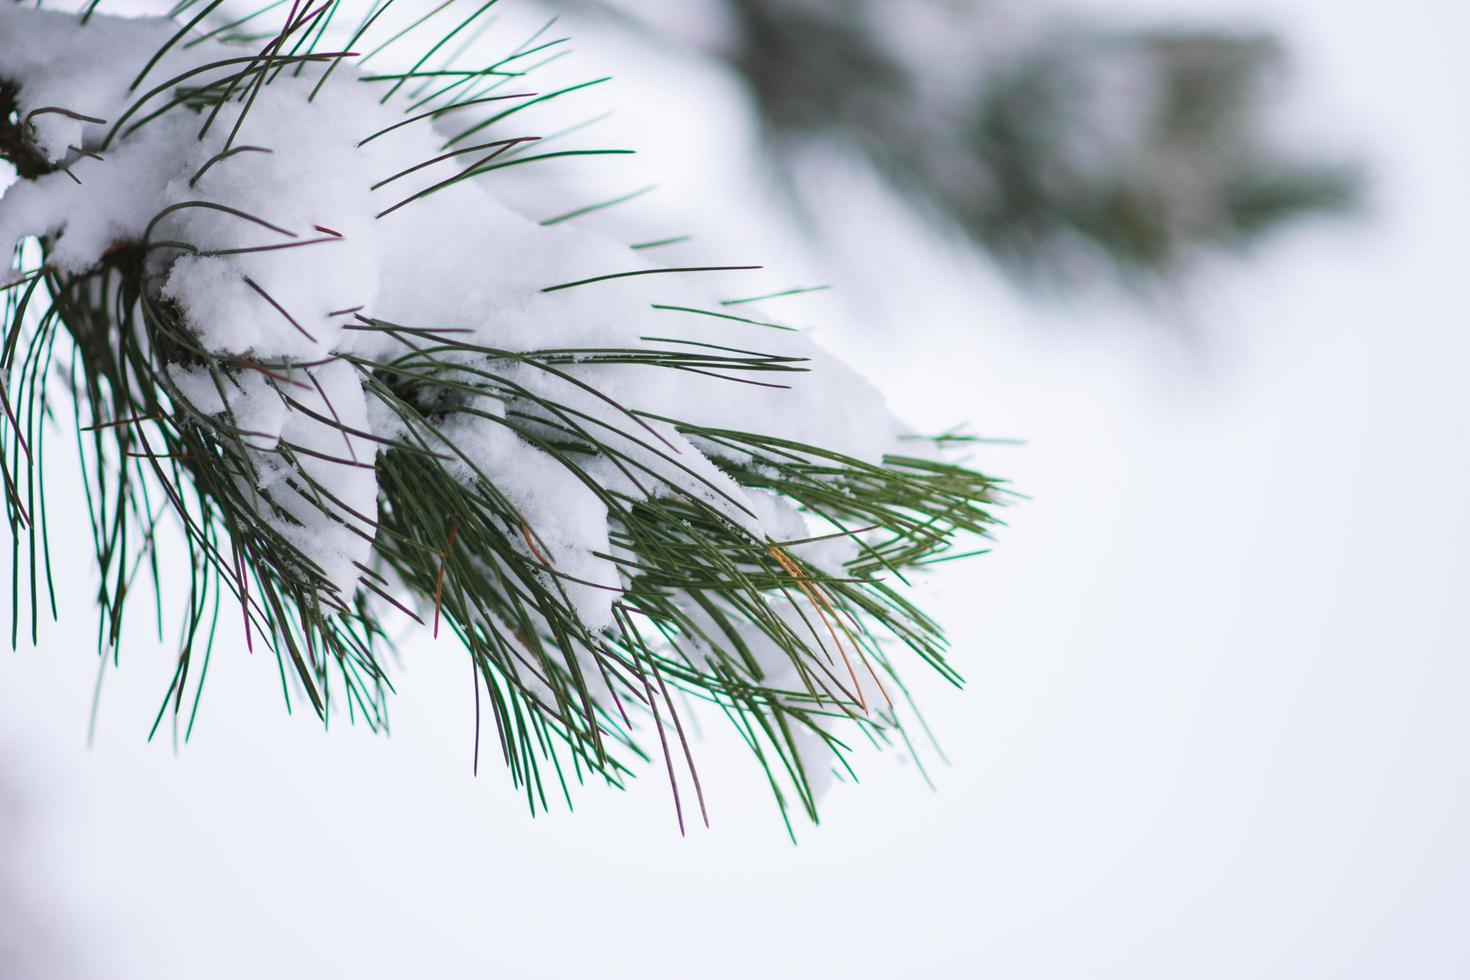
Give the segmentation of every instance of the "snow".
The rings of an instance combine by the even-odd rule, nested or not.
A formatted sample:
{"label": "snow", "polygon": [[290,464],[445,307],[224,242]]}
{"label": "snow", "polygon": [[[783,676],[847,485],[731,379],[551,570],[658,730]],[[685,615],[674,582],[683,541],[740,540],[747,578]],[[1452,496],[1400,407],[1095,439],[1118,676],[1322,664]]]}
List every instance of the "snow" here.
{"label": "snow", "polygon": [[[8,4],[0,12],[0,44],[3,48],[4,78],[25,86],[21,110],[26,113],[45,107],[60,107],[95,119],[116,120],[130,100],[129,83],[179,26],[163,18],[123,18],[94,16],[86,26],[75,17]],[[78,120],[60,113],[47,113],[33,117],[34,143],[52,163],[62,160],[70,147],[95,141],[103,126]],[[192,55],[176,46],[154,67],[151,77],[153,85],[210,60],[202,48]],[[108,58],[98,58],[99,49],[108,51]]]}
{"label": "snow", "polygon": [[[253,51],[209,41],[177,44],[129,91],[144,65],[179,29],[170,21],[94,15],[85,26],[74,15],[0,6],[0,75],[18,85],[21,113],[53,105],[108,121],[90,124],[57,112],[34,116],[34,138],[47,159],[68,169],[14,184],[0,201],[0,251],[33,235],[46,239],[49,263],[67,274],[87,270],[118,242],[146,242],[149,282],[178,305],[199,342],[230,379],[221,393],[207,371],[177,366],[170,373],[180,399],[205,415],[229,412],[248,434],[260,491],[271,491],[267,520],[320,568],[340,598],[350,596],[371,556],[372,527],[356,516],[376,513],[375,441],[347,434],[322,418],[389,440],[400,434],[398,420],[365,394],[355,358],[398,357],[410,348],[383,330],[359,329],[366,319],[456,332],[456,340],[505,352],[616,347],[691,351],[693,342],[802,358],[805,372],[780,374],[781,390],[663,368],[573,363],[553,373],[525,364],[498,364],[496,372],[528,394],[564,404],[614,436],[645,477],[636,484],[606,458],[586,467],[602,485],[631,495],[680,493],[696,497],[761,539],[792,540],[819,535],[785,499],[745,492],[711,462],[715,447],[695,444],[662,422],[634,426],[623,409],[816,444],[865,460],[878,461],[900,431],[874,388],[803,334],[654,307],[718,308],[720,296],[741,295],[739,272],[671,273],[617,241],[563,225],[542,227],[497,199],[493,172],[392,209],[394,205],[497,151],[486,147],[421,167],[469,124],[458,114],[406,125],[360,146],[364,138],[403,120],[403,107],[344,61],[310,102],[324,65],[283,72],[260,91],[243,123],[232,101],[204,132],[201,114],[179,107],[130,130],[172,94],[146,94],[172,77]],[[580,476],[499,421],[497,400],[486,397],[474,406],[482,415],[455,413],[444,428],[460,459],[451,472],[467,484],[487,476],[519,512],[588,627],[606,628],[622,578],[610,560],[608,510]],[[852,541],[830,540],[797,546],[797,554],[829,570],[853,556]],[[469,142],[527,136],[523,114],[504,128],[487,127]],[[609,273],[655,272],[556,290],[547,288]],[[215,80],[238,65],[197,71],[190,85]],[[269,363],[272,374],[237,368],[241,360]],[[346,506],[316,498],[315,485]]]}

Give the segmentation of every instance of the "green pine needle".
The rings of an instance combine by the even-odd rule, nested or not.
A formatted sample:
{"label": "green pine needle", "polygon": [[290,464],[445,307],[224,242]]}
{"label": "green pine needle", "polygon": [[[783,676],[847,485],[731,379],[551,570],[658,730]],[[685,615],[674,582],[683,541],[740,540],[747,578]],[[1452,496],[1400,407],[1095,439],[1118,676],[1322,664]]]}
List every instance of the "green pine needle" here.
{"label": "green pine needle", "polygon": [[[567,775],[623,786],[636,765],[654,758],[667,770],[680,822],[705,806],[684,706],[711,704],[730,720],[766,774],[780,807],[817,817],[809,744],[820,744],[845,771],[853,733],[908,744],[899,713],[913,714],[897,665],[913,656],[958,685],[941,629],[900,591],[912,569],[952,557],[957,540],[988,535],[1005,492],[997,481],[951,461],[895,454],[877,464],[773,436],[646,414],[590,389],[575,373],[581,364],[693,372],[722,382],[777,387],[808,369],[800,360],[760,352],[759,330],[743,348],[679,340],[678,320],[701,316],[789,330],[729,313],[666,304],[670,333],[631,348],[509,351],[472,344],[455,332],[380,320],[353,310],[350,329],[388,333],[407,351],[385,361],[344,354],[363,384],[401,423],[394,439],[356,430],[303,404],[315,365],[210,353],[174,304],[161,297],[148,254],[190,245],[143,240],[118,243],[94,269],[66,276],[45,265],[52,241],[27,242],[18,258],[33,271],[6,287],[0,354],[0,473],[12,543],[11,643],[38,638],[41,618],[57,615],[43,476],[47,434],[63,401],[73,407],[96,565],[99,651],[117,660],[127,615],[148,577],[160,634],[176,637],[179,657],[149,735],[170,715],[194,732],[215,638],[233,614],[248,643],[275,656],[287,704],[304,701],[325,721],[335,714],[386,731],[390,692],[388,622],[399,616],[457,635],[472,662],[479,725],[481,694],[503,763],[535,812],[557,796],[572,804]],[[206,129],[226,103],[245,105],[278,73],[420,43],[412,68],[361,78],[393,84],[383,99],[405,103],[403,124],[493,111],[448,139],[446,147],[535,103],[581,90],[603,79],[537,96],[490,94],[505,65],[559,43],[529,40],[489,67],[455,68],[449,43],[491,4],[457,20],[442,4],[380,44],[368,45],[384,0],[337,50],[324,53],[337,5],[293,8],[289,21],[254,53],[146,85],[157,57],[137,75],[135,103],[109,126],[104,148],[166,113],[196,113]],[[358,514],[296,465],[284,485],[374,546],[355,595],[343,595],[280,528],[294,520],[256,478],[260,448],[230,414],[204,414],[175,386],[170,367],[207,371],[221,398],[247,374],[263,379],[292,410],[377,444],[378,511]],[[505,428],[559,462],[608,508],[613,553],[598,556],[623,570],[611,629],[591,630],[579,619],[566,589],[577,582],[547,560],[536,529],[444,431],[458,417]],[[817,568],[792,550],[808,542],[759,539],[669,474],[675,471],[740,511],[746,505],[688,467],[658,431],[665,425],[694,442],[740,487],[776,493],[859,551],[838,573]],[[0,65],[0,154],[28,179],[48,169],[32,145]],[[279,1],[212,26],[218,4],[183,0],[173,16],[195,12],[169,44],[223,37],[279,8]],[[750,644],[765,639],[789,659],[797,683],[774,683]],[[169,524],[184,546],[183,572],[159,568],[157,540]],[[287,238],[266,248],[311,246],[333,238],[300,239],[257,216],[197,201]],[[590,468],[606,460],[647,494],[609,490]],[[701,272],[702,268],[613,272],[546,286],[547,293],[650,272]],[[565,402],[522,383],[527,371],[565,384]],[[617,408],[616,425],[576,407],[588,393]],[[322,452],[284,442],[275,450],[286,465]],[[641,192],[564,212],[548,225],[626,200]],[[501,167],[478,160],[453,181]],[[568,150],[513,161],[610,151]],[[424,96],[439,79],[458,79]],[[164,616],[182,615],[170,633]]]}

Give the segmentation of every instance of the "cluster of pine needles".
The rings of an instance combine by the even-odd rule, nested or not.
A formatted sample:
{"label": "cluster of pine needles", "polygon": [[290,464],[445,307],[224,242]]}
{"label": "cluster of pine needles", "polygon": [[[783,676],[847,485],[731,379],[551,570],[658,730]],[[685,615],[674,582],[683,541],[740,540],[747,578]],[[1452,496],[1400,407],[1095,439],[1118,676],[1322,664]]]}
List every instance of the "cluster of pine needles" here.
{"label": "cluster of pine needles", "polygon": [[[534,811],[589,777],[622,786],[636,760],[654,757],[667,769],[681,828],[690,805],[705,806],[683,710],[704,701],[728,717],[764,769],[781,808],[816,815],[809,765],[843,764],[853,736],[908,741],[899,714],[916,716],[892,661],[911,653],[957,684],[940,628],[902,594],[906,572],[953,556],[957,537],[987,534],[997,483],[946,458],[951,436],[876,463],[754,432],[715,428],[617,406],[620,427],[516,382],[530,368],[586,395],[574,364],[651,366],[776,387],[803,363],[754,351],[664,341],[636,349],[510,351],[477,346],[455,332],[382,321],[361,310],[343,311],[355,329],[388,332],[406,352],[383,361],[345,354],[367,391],[397,415],[403,435],[391,440],[353,429],[303,403],[314,364],[211,353],[161,289],[151,250],[190,246],[145,239],[117,243],[94,269],[67,276],[46,265],[47,240],[25,242],[15,260],[30,271],[7,286],[0,352],[0,473],[12,542],[11,644],[57,611],[43,469],[49,435],[73,436],[81,462],[98,579],[99,653],[116,663],[128,601],[150,580],[161,631],[166,609],[182,611],[176,668],[158,715],[192,732],[215,638],[232,617],[251,645],[274,652],[288,705],[303,698],[323,720],[337,713],[378,730],[387,726],[389,621],[400,616],[458,636],[473,663],[477,741],[483,711],[505,764]],[[485,68],[454,69],[494,0],[468,12],[445,2],[373,48],[365,38],[396,1],[378,0],[338,50],[321,51],[342,1],[293,2],[282,29],[252,34],[284,0],[224,19],[220,0],[180,0],[178,44],[209,36],[242,44],[242,56],[180,77],[140,84],[124,119],[104,122],[115,137],[166,112],[216,113],[231,100],[247,107],[276,74],[356,57],[433,34],[410,70],[360,79],[391,86],[408,120],[470,110],[504,119],[501,87],[560,55],[546,28]],[[357,514],[296,464],[312,451],[283,439],[277,448],[293,490],[373,544],[355,595],[339,595],[321,570],[280,530],[285,513],[256,477],[258,446],[227,412],[206,415],[175,387],[170,366],[206,370],[222,396],[245,372],[257,374],[295,411],[379,444],[375,464],[341,457],[338,464],[376,466],[377,513]],[[445,422],[464,411],[506,428],[574,473],[607,507],[624,584],[613,600],[614,629],[587,629],[536,534],[486,471],[456,479],[471,462],[442,434]],[[839,576],[798,558],[791,541],[761,540],[644,461],[652,457],[695,476],[654,430],[658,423],[714,448],[713,460],[740,486],[777,494],[860,548]],[[33,149],[12,88],[0,84],[0,151],[23,180],[56,168]],[[768,686],[768,667],[747,644],[756,635],[788,656],[799,682]],[[455,178],[579,149],[513,156],[536,143],[516,139]],[[604,488],[586,469],[596,459],[611,461],[641,494]],[[664,306],[668,317],[719,316],[767,331],[731,310]],[[182,540],[183,561],[159,557],[165,528]],[[825,744],[831,755],[817,761],[797,744]],[[486,395],[504,404],[504,414],[478,410]],[[549,97],[523,94],[516,107]]]}

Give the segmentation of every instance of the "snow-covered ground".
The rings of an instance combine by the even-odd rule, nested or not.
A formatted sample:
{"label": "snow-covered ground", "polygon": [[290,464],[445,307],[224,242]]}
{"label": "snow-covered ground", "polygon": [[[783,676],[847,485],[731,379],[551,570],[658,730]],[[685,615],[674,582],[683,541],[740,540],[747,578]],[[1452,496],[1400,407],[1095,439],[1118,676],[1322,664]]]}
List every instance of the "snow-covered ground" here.
{"label": "snow-covered ground", "polygon": [[[408,646],[390,740],[283,715],[274,661],[229,636],[215,653],[200,723],[187,750],[142,743],[170,669],[168,650],[137,642],[107,677],[95,747],[84,746],[96,647],[84,527],[58,534],[67,604],[38,649],[0,656],[0,763],[8,796],[2,875],[44,935],[23,938],[86,977],[464,976],[1455,977],[1470,973],[1470,894],[1466,586],[1470,581],[1470,396],[1462,378],[1470,344],[1459,313],[1470,149],[1462,122],[1464,12],[1429,0],[1382,9],[1318,0],[1271,6],[1155,0],[1130,7],[1173,15],[1264,17],[1289,29],[1301,55],[1306,120],[1369,148],[1376,178],[1370,215],[1355,226],[1319,225],[1289,234],[1248,264],[1209,269],[1169,316],[1186,320],[1196,340],[1180,345],[1149,315],[1104,300],[1038,312],[974,262],[932,244],[895,209],[844,177],[844,255],[822,267],[793,239],[761,249],[755,260],[850,285],[792,307],[880,385],[910,422],[937,429],[957,420],[1028,445],[986,448],[980,460],[1028,493],[991,556],[946,566],[930,585],[970,685],[963,694],[917,684],[949,759],[931,794],[910,767],[866,759],[863,786],[834,789],[821,826],[790,847],[754,768],[719,730],[700,749],[714,827],[680,840],[657,769],[626,795],[588,787],[573,813],[530,819],[498,771],[469,776],[473,710],[465,658],[447,639]],[[727,159],[746,134],[721,120],[729,91],[686,65],[671,86],[624,58],[622,92],[662,91],[659,113],[622,110],[671,209],[710,197],[709,223],[731,213],[749,223],[726,240],[742,261],[781,225],[751,222],[751,181]],[[57,453],[55,514],[80,513]]]}

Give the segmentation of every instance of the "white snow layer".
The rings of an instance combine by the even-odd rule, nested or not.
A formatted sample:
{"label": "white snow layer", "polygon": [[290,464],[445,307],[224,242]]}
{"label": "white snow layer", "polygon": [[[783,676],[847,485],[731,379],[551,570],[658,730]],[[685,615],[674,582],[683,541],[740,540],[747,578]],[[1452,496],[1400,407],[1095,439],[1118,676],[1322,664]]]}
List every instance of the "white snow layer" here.
{"label": "white snow layer", "polygon": [[[108,122],[95,124],[50,110],[31,116],[32,138],[47,159],[70,169],[14,183],[0,200],[0,251],[31,235],[47,239],[49,264],[66,273],[90,269],[118,242],[183,242],[193,251],[157,247],[148,253],[163,294],[178,303],[206,349],[217,355],[310,365],[292,368],[294,408],[258,371],[237,371],[223,395],[204,371],[172,371],[178,390],[202,413],[232,412],[256,451],[260,482],[288,515],[276,523],[347,597],[370,558],[372,528],[351,514],[376,515],[375,443],[310,417],[335,416],[348,428],[392,438],[392,413],[367,401],[357,368],[338,355],[398,356],[407,349],[379,332],[351,329],[354,309],[381,321],[461,331],[457,339],[501,350],[664,347],[644,337],[671,337],[809,359],[810,373],[779,375],[790,390],[776,390],[660,368],[581,364],[565,369],[613,402],[670,418],[799,440],[876,462],[899,431],[874,388],[803,335],[655,308],[654,304],[719,309],[700,278],[680,273],[629,277],[546,293],[551,285],[657,266],[623,245],[561,225],[543,228],[497,201],[492,172],[375,218],[391,206],[464,168],[490,150],[456,156],[388,180],[443,153],[446,135],[425,119],[359,145],[364,138],[403,120],[403,101],[378,102],[384,90],[343,62],[309,103],[323,66],[283,72],[261,89],[227,157],[219,157],[242,109],[235,101],[201,134],[203,115],[178,107],[130,131],[129,127],[173,97],[173,85],[141,102],[150,90],[208,63],[255,53],[210,42],[174,45],[130,92],[144,65],[179,28],[173,21],[94,16],[83,26],[76,16],[0,4],[0,78],[19,86],[20,113],[54,106]],[[566,575],[570,597],[590,628],[607,627],[619,570],[596,553],[610,554],[606,507],[568,469],[504,426],[460,412],[446,431],[469,460],[455,475],[469,482],[484,473],[520,512],[547,560]],[[791,540],[811,533],[786,501],[742,490],[707,459],[713,452],[654,422],[658,434],[677,449],[681,469],[628,441],[626,451],[666,482],[640,481],[649,493],[688,492],[769,540]],[[602,399],[546,372],[522,366],[514,381],[626,432],[629,420]],[[282,443],[308,450],[296,466],[348,507],[333,517],[286,487]],[[797,552],[827,567],[841,566],[847,541],[798,547]],[[527,135],[520,114],[475,133],[470,144]],[[607,461],[595,470],[605,484],[631,494],[641,492]],[[221,77],[239,65],[196,73],[190,85]],[[268,252],[231,250],[289,244]]]}

